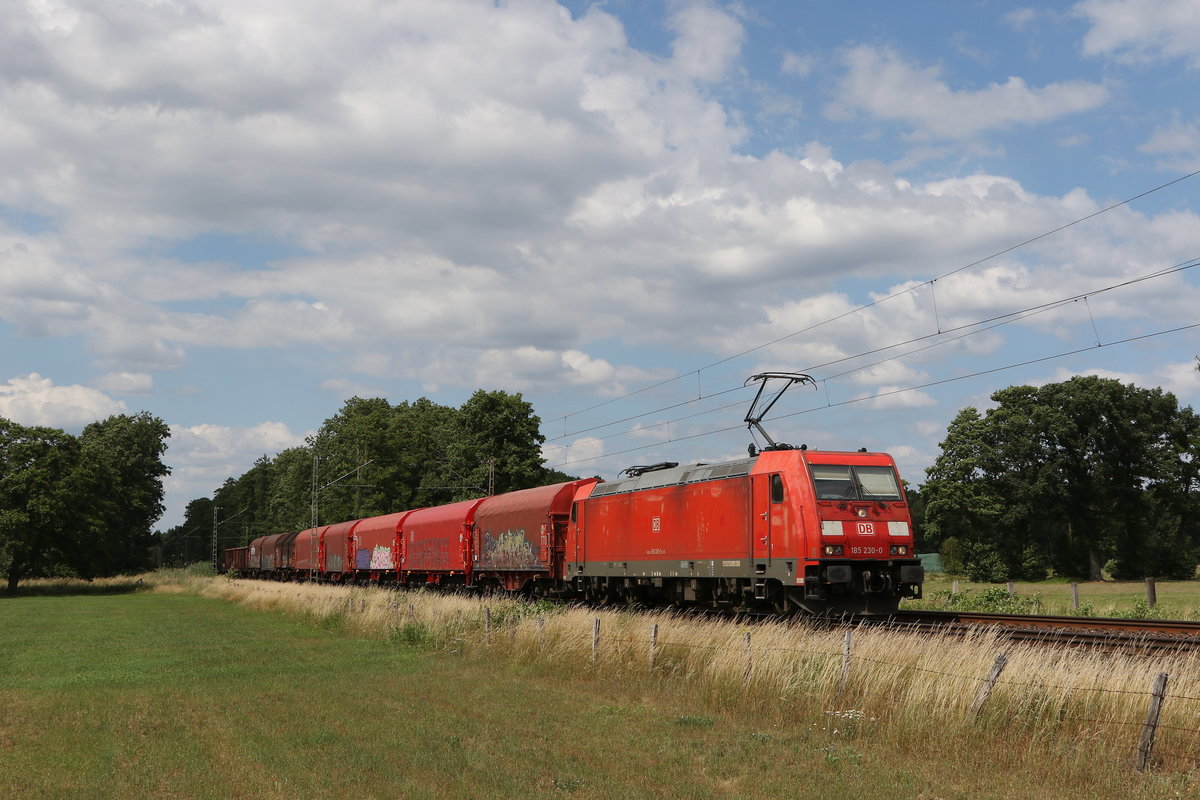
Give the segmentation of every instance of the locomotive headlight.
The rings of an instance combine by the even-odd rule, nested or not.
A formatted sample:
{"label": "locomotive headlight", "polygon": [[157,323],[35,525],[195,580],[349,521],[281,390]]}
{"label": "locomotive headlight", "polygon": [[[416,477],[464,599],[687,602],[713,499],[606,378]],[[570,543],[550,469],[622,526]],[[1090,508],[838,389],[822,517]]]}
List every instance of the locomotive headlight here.
{"label": "locomotive headlight", "polygon": [[825,556],[842,556],[844,553],[844,546],[839,544],[837,545],[824,545],[823,551]]}
{"label": "locomotive headlight", "polygon": [[908,554],[908,545],[890,545],[890,554],[894,556],[904,556]]}

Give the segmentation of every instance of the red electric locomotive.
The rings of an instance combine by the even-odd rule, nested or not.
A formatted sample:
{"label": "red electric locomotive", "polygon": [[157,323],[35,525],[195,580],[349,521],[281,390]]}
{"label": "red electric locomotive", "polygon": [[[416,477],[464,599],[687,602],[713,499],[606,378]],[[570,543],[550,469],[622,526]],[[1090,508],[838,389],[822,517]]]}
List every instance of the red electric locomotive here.
{"label": "red electric locomotive", "polygon": [[774,442],[760,422],[790,386],[816,382],[805,374],[770,372],[750,377],[759,387],[744,421],[770,443],[761,453],[751,444],[748,458],[720,464],[679,465],[671,462],[626,470],[627,478],[582,491],[573,507],[565,553],[564,580],[570,591],[590,599],[722,606],[739,609],[766,605],[783,614],[798,610],[820,614],[894,611],[902,597],[920,597],[924,572],[916,555],[909,509],[893,460],[885,453],[818,452]]}
{"label": "red electric locomotive", "polygon": [[662,465],[638,469],[625,479],[595,486],[575,503],[566,543],[565,574],[567,587],[589,599],[726,606],[738,609],[767,604],[780,613],[799,610],[812,613],[893,611],[902,597],[920,597],[924,572],[915,553],[910,514],[893,461],[887,454],[779,449],[723,464]]}

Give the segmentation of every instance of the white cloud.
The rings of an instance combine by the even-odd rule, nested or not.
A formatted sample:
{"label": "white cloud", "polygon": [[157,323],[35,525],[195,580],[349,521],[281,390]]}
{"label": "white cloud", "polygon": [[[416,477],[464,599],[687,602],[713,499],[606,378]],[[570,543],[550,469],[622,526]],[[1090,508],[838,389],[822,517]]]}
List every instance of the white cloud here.
{"label": "white cloud", "polygon": [[1062,147],[1080,147],[1091,142],[1092,138],[1090,134],[1084,133],[1078,133],[1057,138],[1055,143]]}
{"label": "white cloud", "polygon": [[808,77],[812,70],[814,65],[814,60],[812,56],[802,55],[787,50],[782,58],[780,66],[780,72],[793,77],[802,78]]}
{"label": "white cloud", "polygon": [[70,251],[72,246],[49,234],[29,235],[0,230],[0,317],[13,323],[25,336],[36,337],[83,335],[101,365],[118,373],[177,368],[183,359],[182,349],[157,334],[170,334],[163,324],[169,315],[153,305],[133,296],[118,283],[122,277],[118,272],[105,277],[103,269],[89,270],[80,257]]}
{"label": "white cloud", "polygon": [[6,384],[0,384],[0,416],[22,425],[77,429],[91,423],[125,411],[125,404],[95,389],[79,385],[56,386],[52,380],[31,372],[28,376],[10,378]]}
{"label": "white cloud", "polygon": [[1039,10],[1029,7],[1023,7],[1015,9],[1004,14],[1003,18],[1005,22],[1015,30],[1020,31],[1025,31],[1035,23],[1039,16]]}
{"label": "white cloud", "polygon": [[[17,10],[0,46],[0,108],[11,123],[0,130],[0,205],[30,209],[52,221],[38,235],[0,228],[0,315],[29,337],[81,336],[93,361],[115,376],[182,368],[197,348],[284,349],[301,344],[339,359],[336,368],[311,381],[343,394],[405,377],[432,388],[494,385],[517,390],[582,386],[609,397],[660,375],[601,352],[606,346],[734,353],[858,306],[863,297],[830,290],[836,284],[933,276],[1097,209],[1085,192],[1041,197],[1012,178],[986,173],[922,182],[870,159],[843,163],[826,142],[751,157],[740,149],[748,132],[707,85],[735,72],[746,37],[736,6],[672,5],[673,57],[656,59],[631,47],[619,20],[598,5],[575,17],[553,2],[424,1],[331,8],[314,0],[207,1],[182,12],[164,5],[123,6],[120,15],[48,0],[33,11]],[[1052,295],[1068,281],[1089,285],[1136,272],[1172,252],[1194,251],[1194,215],[1108,215],[1081,237],[937,283],[938,320],[927,290],[771,351],[808,365]],[[1030,88],[1017,78],[983,89],[955,85],[939,70],[908,63],[890,49],[850,49],[842,108],[906,122],[925,135],[953,139],[1093,108],[1107,97],[1103,86],[1072,81]],[[231,240],[262,237],[287,252],[263,264],[176,260],[172,248],[206,239]],[[854,379],[897,386],[927,369],[916,360]],[[1163,313],[1167,303],[1093,305],[1110,318]],[[813,67],[809,56],[786,53],[780,69],[797,76]],[[987,353],[1000,341],[997,334],[960,345]],[[1184,287],[1169,300],[1180,307],[1194,295]]]}
{"label": "white cloud", "polygon": [[[559,258],[576,256],[563,242],[562,214],[603,184],[633,174],[641,185],[654,164],[703,152],[725,157],[742,132],[696,84],[724,70],[738,55],[743,30],[733,16],[706,4],[683,7],[672,16],[677,57],[667,64],[628,48],[619,21],[597,8],[575,18],[554,3],[413,2],[383,9],[369,3],[333,12],[318,3],[211,3],[184,15],[156,6],[103,15],[81,8],[42,3],[8,31],[0,53],[28,52],[36,59],[10,63],[14,80],[0,84],[0,106],[15,123],[0,134],[0,204],[43,209],[57,222],[52,234],[0,238],[0,314],[30,336],[82,335],[98,364],[116,373],[180,369],[190,347],[286,347],[295,343],[393,348],[388,335],[448,331],[464,340],[578,352],[580,318],[555,300],[539,316],[507,311],[540,285],[547,300],[575,292],[594,258],[563,271]],[[166,242],[252,233],[316,252],[258,269],[215,262],[184,264],[142,252]],[[574,381],[605,368],[576,358],[558,362]],[[389,361],[378,353],[355,353],[360,364]],[[165,305],[207,303],[188,311]]]}
{"label": "white cloud", "polygon": [[744,31],[740,23],[727,13],[704,2],[697,2],[679,9],[670,18],[669,27],[677,35],[672,44],[672,62],[684,76],[704,81],[717,81],[724,77],[730,66],[738,55],[744,38]]}
{"label": "white cloud", "polygon": [[829,107],[832,116],[844,119],[857,109],[881,118],[909,123],[922,135],[952,139],[970,137],[991,129],[1048,122],[1068,115],[1093,109],[1108,101],[1108,91],[1104,86],[1083,81],[1065,81],[1032,88],[1020,77],[1011,76],[1003,83],[994,83],[983,89],[952,89],[942,78],[939,67],[917,67],[907,62],[893,50],[862,45],[848,50],[844,56],[847,71],[840,85],[840,98]]}
{"label": "white cloud", "polygon": [[885,386],[897,387],[915,385],[927,380],[930,374],[926,371],[916,369],[900,360],[889,360],[867,365],[854,371],[846,376],[846,380],[858,384],[879,386],[882,392]]}
{"label": "white cloud", "polygon": [[857,394],[856,398],[862,399],[861,407],[877,410],[885,409],[918,408],[938,405],[937,401],[931,396],[925,392],[914,390],[908,390],[906,386],[884,385],[878,387],[876,391],[868,394]]}
{"label": "white cloud", "polygon": [[1177,120],[1168,126],[1156,129],[1152,138],[1140,147],[1142,151],[1152,153],[1163,153],[1194,152],[1200,150],[1200,127],[1195,123],[1185,123]]}
{"label": "white cloud", "polygon": [[146,373],[119,372],[106,374],[92,382],[95,387],[110,394],[125,395],[152,395],[154,391],[153,377]]}
{"label": "white cloud", "polygon": [[938,421],[927,421],[919,421],[915,426],[916,431],[921,435],[925,437],[929,437],[940,436],[945,433],[947,427],[945,423]]}
{"label": "white cloud", "polygon": [[278,422],[264,422],[253,426],[237,427],[209,424],[200,424],[191,426],[171,425],[167,451],[163,459],[173,470],[164,483],[167,507],[176,512],[177,517],[160,521],[161,526],[170,527],[181,522],[184,508],[189,501],[198,497],[209,496],[226,478],[240,476],[260,455],[272,456],[285,449],[301,445],[312,432],[294,433],[285,424]]}
{"label": "white cloud", "polygon": [[558,443],[548,443],[543,446],[542,453],[548,465],[564,464],[563,470],[569,472],[575,471],[584,474],[595,467],[571,466],[569,462],[588,462],[603,457],[607,451],[603,438],[591,437],[580,437],[566,444]]}
{"label": "white cloud", "polygon": [[187,466],[211,466],[221,469],[227,465],[246,461],[247,455],[252,461],[254,456],[274,453],[304,443],[305,434],[294,434],[285,424],[278,422],[265,422],[249,427],[235,427],[207,424],[188,426],[171,425],[171,461]]}
{"label": "white cloud", "polygon": [[1185,404],[1187,398],[1200,397],[1200,373],[1197,369],[1197,362],[1192,361],[1184,362],[1169,362],[1158,365],[1154,373],[1156,380],[1149,385],[1157,385],[1181,398],[1181,404]]}
{"label": "white cloud", "polygon": [[1158,58],[1185,58],[1194,66],[1200,65],[1200,14],[1194,0],[1084,0],[1073,7],[1073,14],[1086,18],[1091,25],[1083,41],[1083,52],[1088,55],[1110,55],[1121,61],[1138,62]]}
{"label": "white cloud", "polygon": [[597,358],[577,349],[560,350],[528,346],[475,350],[460,347],[446,348],[411,367],[413,377],[436,382],[461,383],[466,373],[476,385],[502,388],[512,391],[525,391],[556,386],[586,387],[604,396],[616,396],[624,393],[628,386],[660,379],[669,374],[662,370],[646,370],[630,367],[619,367],[602,358]]}
{"label": "white cloud", "polygon": [[1074,370],[1059,368],[1048,379],[1033,384],[1038,385],[1065,381],[1077,376],[1088,375],[1117,380],[1124,384],[1131,385],[1141,388],[1160,388],[1175,395],[1181,399],[1181,405],[1186,405],[1186,398],[1200,396],[1200,372],[1197,372],[1195,361],[1178,362],[1167,361],[1150,364],[1148,369],[1140,372],[1115,370],[1106,368],[1092,367]]}
{"label": "white cloud", "polygon": [[340,399],[345,400],[355,397],[365,398],[370,397],[382,397],[387,393],[376,387],[360,382],[341,377],[328,379],[319,384],[321,389],[335,393]]}
{"label": "white cloud", "polygon": [[[284,348],[297,343],[353,352],[349,363],[369,376],[405,375],[441,385],[596,386],[615,394],[648,374],[594,355],[588,343],[618,330],[633,343],[740,342],[763,281],[778,284],[786,297],[819,291],[838,275],[901,271],[918,261],[951,261],[1057,219],[1056,200],[1033,197],[1012,180],[985,176],[913,186],[876,164],[842,164],[820,143],[754,160],[735,152],[743,131],[694,81],[712,80],[736,59],[745,33],[730,13],[702,3],[675,12],[676,57],[664,64],[628,48],[619,21],[596,8],[576,19],[552,4],[410,3],[376,17],[350,8],[332,30],[320,4],[289,6],[288,21],[268,24],[276,6],[261,0],[187,19],[152,11],[111,19],[86,13],[54,35],[76,46],[42,49],[54,67],[0,93],[30,136],[0,141],[0,152],[27,172],[0,186],[0,202],[27,200],[57,210],[65,235],[24,238],[25,253],[7,255],[0,313],[34,335],[83,334],[95,359],[114,373],[177,369],[191,347]],[[245,230],[266,231],[316,251],[277,261],[266,268],[139,258],[130,248],[208,230],[234,235]],[[55,159],[22,143],[47,140],[46,131],[78,125],[80,104],[99,116],[84,149],[60,139]],[[153,37],[163,44],[106,55],[123,39]],[[296,65],[297,42],[310,44],[322,65]],[[120,180],[106,169],[135,160],[139,168]],[[186,312],[166,304],[225,300]]]}

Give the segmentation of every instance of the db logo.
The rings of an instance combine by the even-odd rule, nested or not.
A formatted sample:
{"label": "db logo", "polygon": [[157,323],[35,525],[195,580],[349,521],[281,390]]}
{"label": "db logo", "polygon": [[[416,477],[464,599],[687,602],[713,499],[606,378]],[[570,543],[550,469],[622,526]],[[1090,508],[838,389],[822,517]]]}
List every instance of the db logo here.
{"label": "db logo", "polygon": [[652,517],[651,523],[652,531],[655,532],[659,532],[661,529],[661,522],[660,517]]}
{"label": "db logo", "polygon": [[869,522],[857,522],[857,533],[860,535],[874,535],[873,523]]}

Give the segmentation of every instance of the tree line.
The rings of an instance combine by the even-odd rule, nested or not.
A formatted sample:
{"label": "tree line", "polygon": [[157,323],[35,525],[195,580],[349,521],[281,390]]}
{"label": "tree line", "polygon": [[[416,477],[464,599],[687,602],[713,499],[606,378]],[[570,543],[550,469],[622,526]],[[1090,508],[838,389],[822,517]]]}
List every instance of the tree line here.
{"label": "tree line", "polygon": [[193,499],[186,508],[184,522],[161,535],[163,562],[179,564],[210,558],[214,526],[219,550],[246,544],[259,536],[311,528],[315,510],[317,523],[323,525],[568,480],[574,477],[545,468],[541,452],[540,419],[520,393],[478,390],[459,407],[445,406],[424,398],[393,404],[382,398],[352,398],[303,445],[259,458],[245,474],[229,478],[209,497]]}
{"label": "tree line", "polygon": [[141,571],[151,566],[152,526],[164,512],[162,479],[170,472],[162,461],[170,428],[161,420],[144,412],[134,415],[118,415],[87,425],[78,436],[51,427],[28,427],[0,418],[0,568],[10,593],[26,578],[63,576],[90,578]]}
{"label": "tree line", "polygon": [[[422,398],[393,404],[382,398],[350,398],[304,445],[259,458],[249,470],[188,504],[183,524],[162,533],[150,530],[163,512],[163,478],[171,471],[162,462],[170,429],[148,413],[115,416],[89,425],[77,436],[55,428],[22,426],[0,418],[0,570],[10,591],[24,578],[52,576],[94,577],[140,571],[157,563],[182,564],[210,559],[214,526],[220,551],[268,534],[306,529],[313,523],[326,524],[573,479],[544,466],[539,418],[520,394],[479,390],[457,409]],[[990,409],[965,408],[954,418],[924,484],[909,493],[922,551],[941,551],[945,564],[983,582],[1041,578],[1053,574],[1080,579],[1193,576],[1200,549],[1200,418],[1169,393],[1090,376],[1037,387],[1016,385],[993,393]]]}

